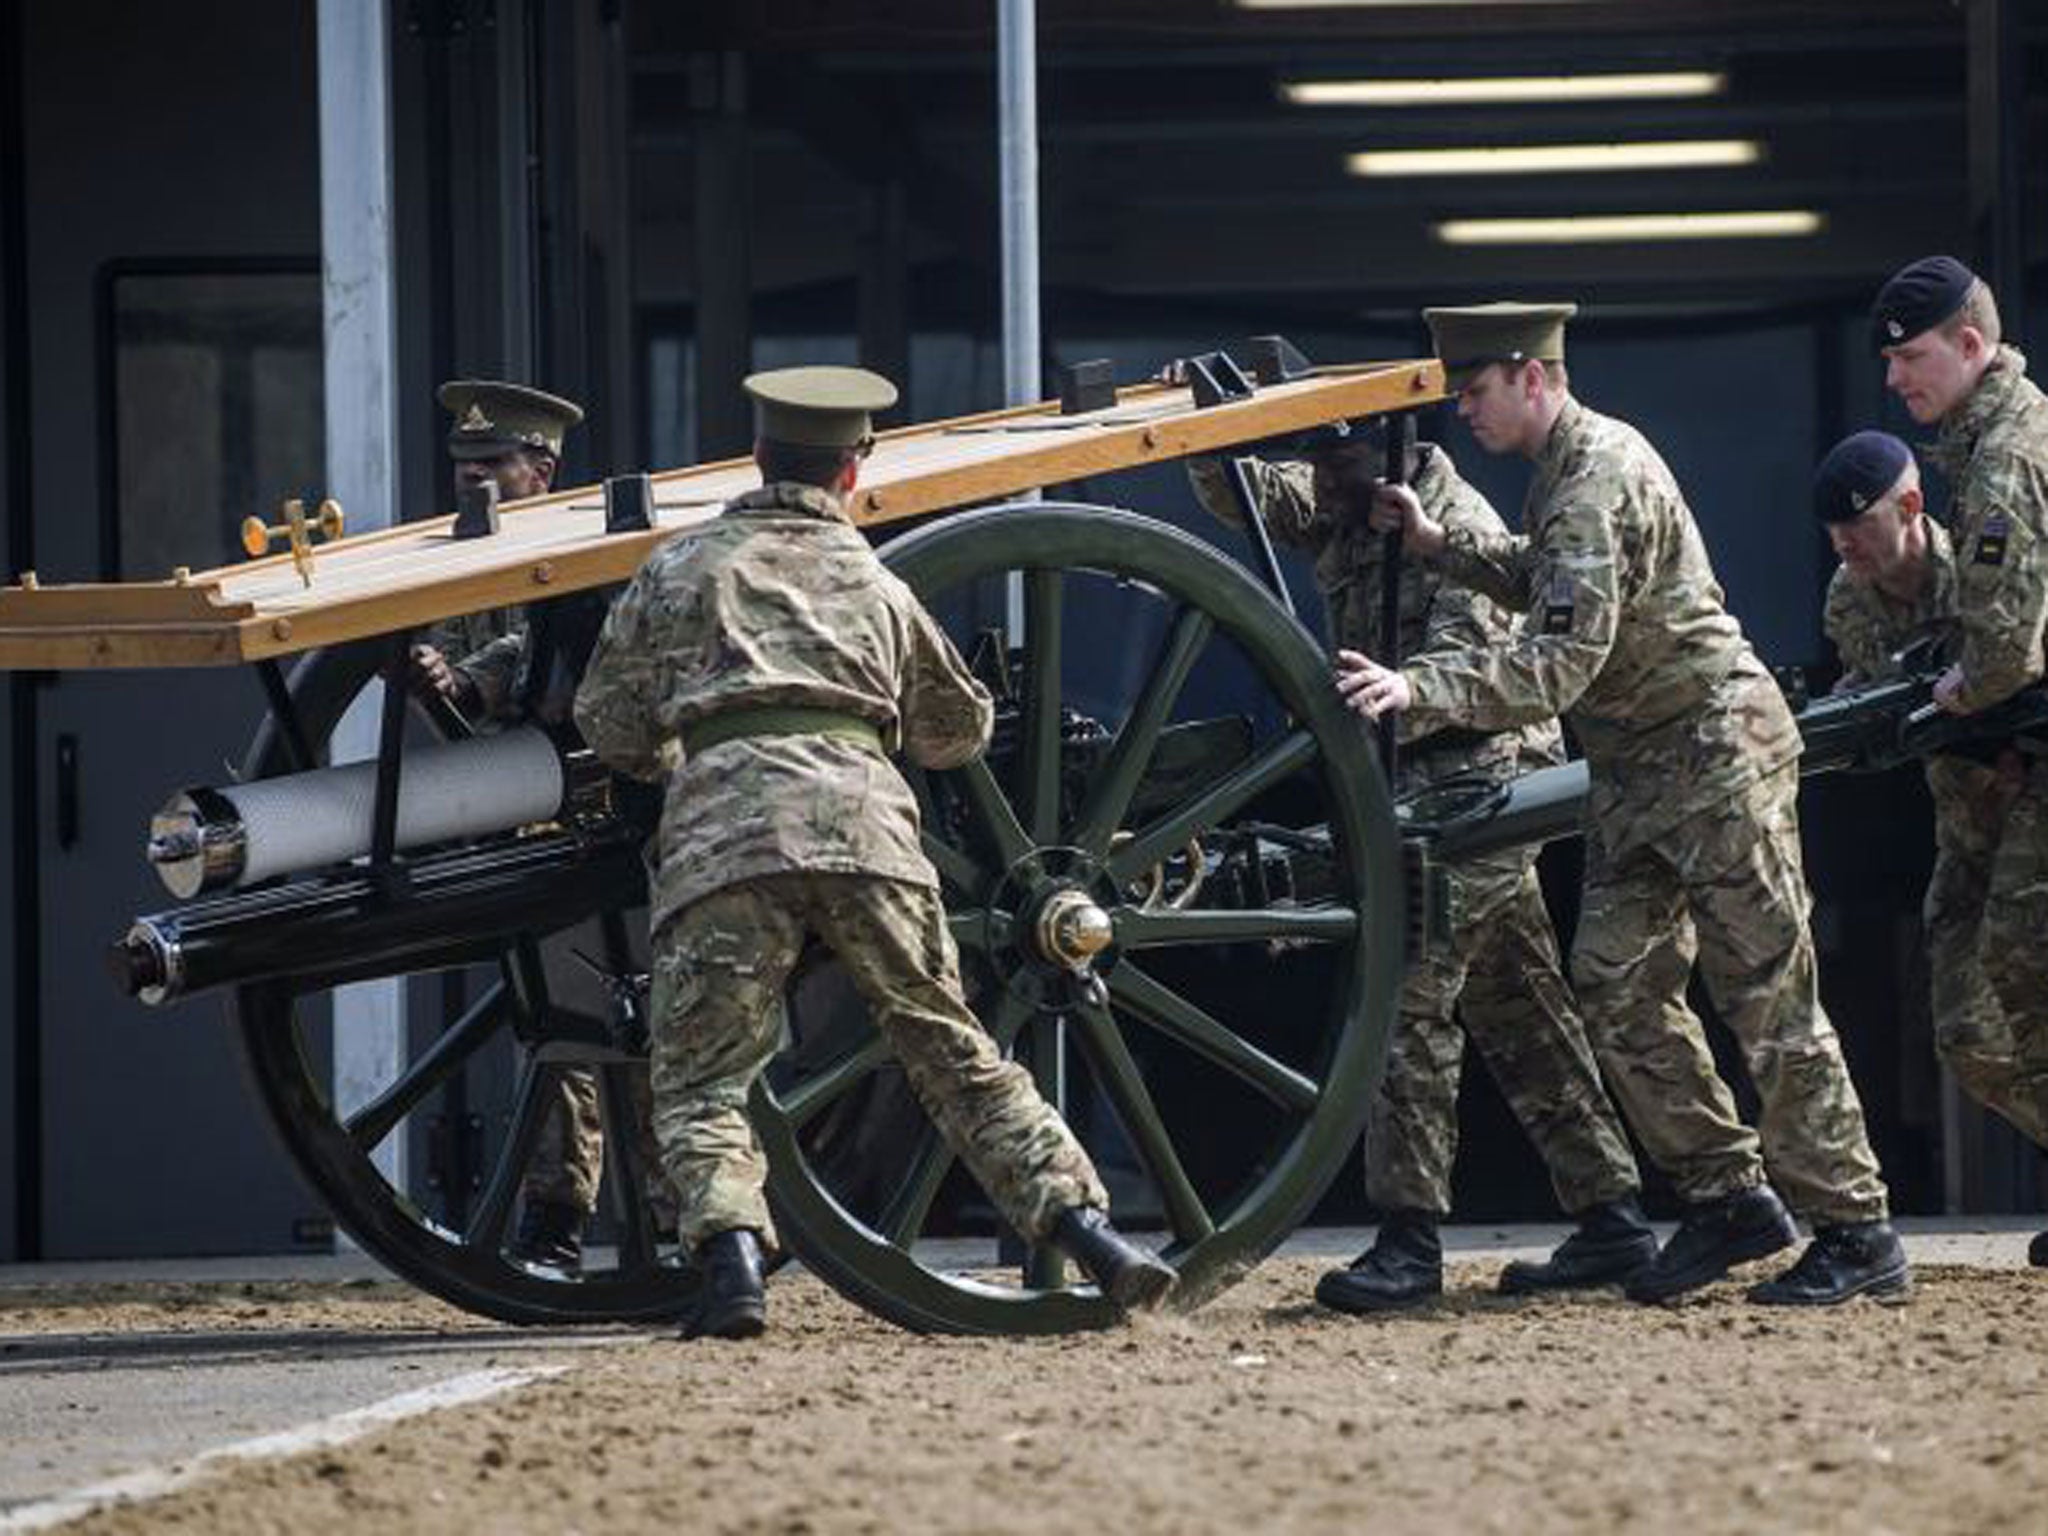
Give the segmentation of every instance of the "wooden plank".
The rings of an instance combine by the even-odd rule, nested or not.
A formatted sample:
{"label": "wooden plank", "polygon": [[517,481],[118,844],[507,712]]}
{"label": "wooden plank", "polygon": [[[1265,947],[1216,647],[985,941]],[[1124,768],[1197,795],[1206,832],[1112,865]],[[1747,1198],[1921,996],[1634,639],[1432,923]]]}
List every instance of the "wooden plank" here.
{"label": "wooden plank", "polygon": [[196,577],[189,585],[172,582],[113,584],[75,584],[27,589],[15,586],[0,590],[0,627],[17,622],[16,612],[32,612],[40,619],[58,625],[86,622],[113,624],[149,622],[174,623],[181,619],[191,623],[231,622],[255,611],[249,602],[222,603],[217,583]]}
{"label": "wooden plank", "polygon": [[[750,459],[735,459],[652,475],[657,527],[640,533],[604,534],[602,487],[582,487],[503,506],[496,536],[455,541],[449,516],[314,545],[310,589],[283,552],[171,582],[0,588],[0,667],[49,669],[213,665],[278,656],[627,580],[657,543],[705,520],[759,479]],[[1055,485],[1435,402],[1444,396],[1441,366],[1427,360],[1332,368],[1201,409],[1185,387],[1148,384],[1124,389],[1110,408],[1063,418],[1054,403],[1002,410],[880,433],[850,510],[860,525],[884,525]]]}
{"label": "wooden plank", "polygon": [[0,669],[50,670],[137,669],[231,665],[246,660],[235,626],[183,626],[154,623],[130,626],[79,626],[41,630],[27,637],[17,632],[0,632]]}

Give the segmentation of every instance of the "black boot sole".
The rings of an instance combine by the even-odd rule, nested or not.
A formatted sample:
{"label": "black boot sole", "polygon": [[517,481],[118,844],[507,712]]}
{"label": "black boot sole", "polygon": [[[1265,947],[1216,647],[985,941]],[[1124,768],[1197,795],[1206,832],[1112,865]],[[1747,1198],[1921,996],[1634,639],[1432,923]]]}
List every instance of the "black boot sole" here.
{"label": "black boot sole", "polygon": [[1712,1262],[1699,1264],[1679,1275],[1652,1278],[1642,1272],[1625,1284],[1625,1293],[1630,1300],[1645,1303],[1668,1301],[1723,1279],[1735,1265],[1762,1259],[1794,1245],[1798,1239],[1797,1227],[1788,1212],[1773,1230],[1750,1233],[1716,1255]]}
{"label": "black boot sole", "polygon": [[1902,1260],[1899,1265],[1861,1281],[1842,1291],[1824,1294],[1775,1291],[1773,1281],[1765,1281],[1746,1292],[1746,1299],[1757,1305],[1788,1307],[1825,1307],[1839,1305],[1859,1297],[1866,1297],[1879,1304],[1900,1304],[1910,1299],[1912,1288],[1909,1265]]}
{"label": "black boot sole", "polygon": [[730,1340],[743,1340],[758,1337],[765,1332],[765,1303],[761,1301],[747,1301],[727,1304],[693,1318],[685,1327],[682,1337],[687,1340],[710,1338]]}
{"label": "black boot sole", "polygon": [[1653,1237],[1626,1254],[1618,1254],[1596,1268],[1575,1269],[1567,1276],[1557,1277],[1548,1263],[1511,1262],[1503,1269],[1497,1284],[1499,1294],[1515,1296],[1557,1293],[1622,1285],[1654,1260],[1658,1248]]}
{"label": "black boot sole", "polygon": [[1406,1311],[1430,1306],[1442,1301],[1441,1285],[1430,1289],[1396,1294],[1357,1291],[1341,1284],[1341,1273],[1319,1279],[1314,1295],[1319,1305],[1346,1315],[1357,1316]]}

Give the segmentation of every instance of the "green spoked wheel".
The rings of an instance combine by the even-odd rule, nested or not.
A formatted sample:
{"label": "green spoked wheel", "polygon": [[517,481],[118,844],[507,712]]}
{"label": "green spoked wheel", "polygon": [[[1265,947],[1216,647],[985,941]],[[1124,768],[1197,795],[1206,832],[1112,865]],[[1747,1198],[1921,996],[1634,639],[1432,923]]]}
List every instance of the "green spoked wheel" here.
{"label": "green spoked wheel", "polygon": [[[254,1087],[290,1157],[340,1225],[366,1250],[405,1278],[460,1307],[521,1325],[658,1319],[684,1313],[695,1299],[694,1277],[661,1234],[648,1190],[640,1124],[645,1055],[616,1039],[603,1018],[603,989],[571,951],[618,975],[644,963],[645,923],[636,846],[622,837],[615,852],[616,878],[582,882],[608,893],[599,899],[539,890],[531,926],[423,953],[401,970],[414,1014],[400,1058],[363,1104],[342,1113],[330,1089],[332,977],[309,975],[240,986],[229,1004]],[[565,1072],[594,1075],[604,1122],[603,1220],[610,1242],[587,1249],[580,1273],[521,1261],[508,1252],[522,1185],[540,1150]],[[289,679],[294,710],[308,744],[323,763],[336,726],[375,678],[388,648],[380,641],[312,653]],[[258,734],[242,770],[245,781],[295,770],[288,734],[274,715]],[[431,1142],[467,1137],[466,1157],[443,1157],[467,1172],[460,1190],[433,1188],[418,1154]],[[448,1126],[443,1091],[460,1080],[470,1089],[467,1124]],[[425,714],[413,707],[407,720],[408,745],[440,735]],[[411,1172],[394,1177],[394,1147],[414,1154]],[[456,977],[462,1000],[433,1025]]]}
{"label": "green spoked wheel", "polygon": [[[1339,705],[1320,646],[1237,563],[1160,521],[1097,507],[1036,504],[955,515],[887,545],[884,556],[1010,696],[989,755],[957,772],[914,776],[970,1003],[997,1043],[1029,1065],[1105,1172],[1119,1223],[1153,1237],[1180,1275],[1182,1304],[1192,1305],[1231,1283],[1291,1231],[1349,1159],[1382,1064],[1399,981],[1404,917],[1399,839],[1368,732]],[[1071,1283],[1057,1255],[987,1238],[936,1240],[932,1212],[967,1202],[961,1225],[975,1226],[974,1195],[853,1000],[792,995],[789,1046],[755,1101],[784,1239],[807,1265],[858,1302],[911,1329],[969,1333],[1046,1333],[1106,1324],[1114,1313],[1092,1287]]]}

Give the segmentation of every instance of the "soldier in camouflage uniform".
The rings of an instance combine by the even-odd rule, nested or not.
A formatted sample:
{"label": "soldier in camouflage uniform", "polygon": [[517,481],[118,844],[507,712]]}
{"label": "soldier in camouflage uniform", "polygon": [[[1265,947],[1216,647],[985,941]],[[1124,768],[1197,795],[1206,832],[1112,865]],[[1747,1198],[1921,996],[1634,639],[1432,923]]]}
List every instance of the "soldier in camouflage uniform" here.
{"label": "soldier in camouflage uniform", "polygon": [[[569,721],[577,670],[560,633],[579,617],[589,636],[579,649],[586,652],[604,611],[604,594],[591,593],[564,600],[551,620],[555,630],[545,660],[536,654],[535,630],[522,609],[497,610],[449,619],[412,652],[413,686],[442,695],[476,727],[491,729],[532,721],[561,727]],[[567,1069],[555,1076],[554,1097],[521,1184],[519,1221],[507,1250],[516,1260],[571,1271],[580,1268],[583,1230],[596,1206],[603,1167],[603,1126],[597,1075],[587,1069]],[[437,397],[454,418],[448,440],[457,499],[469,488],[490,482],[503,502],[543,495],[551,490],[567,433],[584,418],[578,404],[539,390],[499,381],[457,380],[442,384]],[[595,922],[544,939],[541,952],[552,1006],[603,1017],[611,1001],[579,955],[604,958],[606,942]],[[656,1174],[646,1081],[637,1077],[643,1163],[649,1170],[657,1228],[669,1224],[673,1199]],[[645,931],[638,913],[627,913],[627,932],[635,938]]]}
{"label": "soldier in camouflage uniform", "polygon": [[[1689,1204],[1678,1231],[1626,1288],[1640,1301],[1673,1298],[1792,1243],[1797,1232],[1765,1172],[1815,1224],[1815,1240],[1791,1269],[1749,1292],[1757,1302],[1824,1305],[1862,1293],[1902,1294],[1909,1274],[1838,1039],[1819,1002],[1796,818],[1798,730],[1781,694],[1726,610],[1697,529],[1670,472],[1640,433],[1573,400],[1563,369],[1563,323],[1574,307],[1505,305],[1426,312],[1463,416],[1484,448],[1522,453],[1536,463],[1520,538],[1441,527],[1401,487],[1382,488],[1374,520],[1406,531],[1407,547],[1525,615],[1525,628],[1505,647],[1430,654],[1395,672],[1354,651],[1340,654],[1339,688],[1367,718],[1400,709],[1418,731],[1450,724],[1501,730],[1562,713],[1582,744],[1589,772],[1588,848],[1573,974],[1596,1052],[1631,1127]],[[1719,1014],[1740,1042],[1762,1103],[1758,1129],[1744,1126],[1684,993],[1696,961]]]}
{"label": "soldier in camouflage uniform", "polygon": [[[1842,441],[1824,459],[1815,476],[1815,508],[1842,563],[1830,580],[1823,625],[1844,666],[1837,692],[1856,690],[1902,678],[1902,653],[1931,643],[1942,658],[1954,655],[1957,641],[1957,574],[1948,532],[1925,513],[1919,470],[1906,443],[1887,433],[1866,430]],[[1923,912],[1928,942],[1937,1051],[1972,1097],[1998,1111],[2036,1141],[2048,1140],[2048,1125],[2036,1096],[2013,1094],[2020,1066],[2010,1027],[1984,973],[1976,947],[2000,828],[2024,784],[2024,765],[2014,748],[1946,752],[1929,758],[1924,771],[1936,809],[1936,861]]]}
{"label": "soldier in camouflage uniform", "polygon": [[765,1162],[745,1109],[751,1086],[777,1049],[783,992],[806,938],[821,938],[843,963],[935,1123],[1018,1233],[1060,1246],[1124,1308],[1156,1306],[1175,1282],[1172,1269],[1115,1233],[1095,1167],[1020,1065],[1006,1060],[966,1006],[934,871],[921,850],[917,802],[885,752],[899,750],[924,768],[956,767],[984,750],[993,720],[991,699],[911,592],[879,563],[845,512],[870,435],[870,412],[894,403],[894,386],[863,369],[801,367],[752,376],[763,488],[737,498],[714,522],[658,548],[611,611],[576,702],[584,737],[617,770],[667,784],[653,893],[653,1051],[657,1138],[680,1199],[680,1230],[704,1278],[692,1335],[748,1337],[763,1329],[762,1248],[776,1241],[763,1193]]}
{"label": "soldier in camouflage uniform", "polygon": [[[2048,397],[2027,378],[2024,355],[2001,342],[2000,316],[1991,290],[1963,264],[1943,255],[1911,263],[1884,286],[1874,307],[1874,343],[1886,363],[1886,381],[1918,423],[1940,426],[1931,456],[1951,481],[1956,634],[1953,662],[1934,687],[1935,702],[1957,716],[1977,713],[2042,680],[2048,605]],[[1958,1079],[2040,1145],[2048,1115],[2048,834],[2048,743],[2020,736],[1986,771],[1950,767],[1935,787],[1939,854],[1927,904],[1939,1026],[1983,1046],[1990,1057],[1957,1064]],[[2030,1246],[2031,1261],[2048,1267],[2048,1232]]]}
{"label": "soldier in camouflage uniform", "polygon": [[[572,401],[524,386],[495,380],[448,380],[437,392],[437,399],[455,418],[447,441],[457,502],[470,487],[494,484],[499,502],[546,495],[552,488],[566,433],[583,420],[583,409]],[[513,608],[459,616],[436,626],[430,641],[414,647],[412,666],[421,683],[446,697],[474,721],[503,720],[516,711],[513,698],[525,645],[523,611]]]}
{"label": "soldier in camouflage uniform", "polygon": [[[1443,1288],[1439,1222],[1450,1210],[1458,1085],[1468,1035],[1550,1170],[1555,1196],[1580,1225],[1548,1262],[1509,1264],[1499,1283],[1510,1293],[1595,1286],[1620,1280],[1654,1256],[1656,1240],[1636,1201],[1640,1183],[1628,1142],[1603,1088],[1560,962],[1530,847],[1446,865],[1451,922],[1447,938],[1410,964],[1383,1081],[1369,1112],[1364,1144],[1367,1194],[1385,1215],[1372,1246],[1348,1267],[1322,1275],[1315,1294],[1324,1305],[1355,1314],[1426,1302]],[[1305,460],[1241,459],[1251,493],[1274,538],[1313,551],[1332,644],[1361,650],[1378,642],[1385,539],[1366,520],[1385,450],[1363,437]],[[1521,729],[1480,734],[1452,729],[1403,736],[1395,789],[1403,795],[1456,779],[1495,782],[1562,761],[1561,736],[1553,719]],[[1490,647],[1508,638],[1510,618],[1482,594],[1447,582],[1434,567],[1406,561],[1400,575],[1399,618],[1402,655]],[[1418,451],[1411,482],[1426,511],[1439,523],[1496,535],[1506,532],[1490,505],[1458,475],[1445,452],[1425,443]],[[1214,515],[1235,525],[1243,519],[1220,461],[1196,458],[1188,467],[1198,499]]]}

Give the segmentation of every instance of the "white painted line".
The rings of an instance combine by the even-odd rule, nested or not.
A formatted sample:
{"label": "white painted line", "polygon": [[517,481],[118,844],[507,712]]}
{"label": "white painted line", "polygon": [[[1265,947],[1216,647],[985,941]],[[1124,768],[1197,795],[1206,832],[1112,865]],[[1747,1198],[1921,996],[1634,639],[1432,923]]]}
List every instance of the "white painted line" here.
{"label": "white painted line", "polygon": [[517,1369],[492,1369],[470,1373],[291,1429],[220,1446],[169,1465],[124,1474],[0,1514],[0,1536],[47,1529],[111,1506],[162,1497],[243,1462],[275,1458],[341,1445],[394,1423],[435,1410],[478,1402],[538,1380],[562,1374],[566,1367],[546,1366]]}

